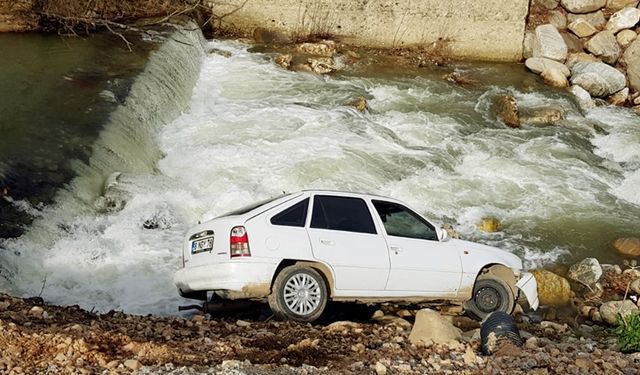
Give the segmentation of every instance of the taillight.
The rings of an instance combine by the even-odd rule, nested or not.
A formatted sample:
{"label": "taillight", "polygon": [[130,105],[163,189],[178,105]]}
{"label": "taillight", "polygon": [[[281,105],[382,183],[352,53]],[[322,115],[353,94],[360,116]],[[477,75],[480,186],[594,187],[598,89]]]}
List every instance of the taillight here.
{"label": "taillight", "polygon": [[236,257],[251,256],[249,246],[248,235],[246,230],[244,226],[236,226],[231,230],[230,241],[230,254],[231,258]]}

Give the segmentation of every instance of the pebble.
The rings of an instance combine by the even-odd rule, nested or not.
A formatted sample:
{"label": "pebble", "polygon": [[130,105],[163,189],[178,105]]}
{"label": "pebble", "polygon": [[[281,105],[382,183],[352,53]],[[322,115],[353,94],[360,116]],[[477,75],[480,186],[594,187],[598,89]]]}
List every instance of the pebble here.
{"label": "pebble", "polygon": [[387,367],[383,364],[381,362],[377,362],[375,366],[375,370],[377,375],[386,375],[387,373]]}
{"label": "pebble", "polygon": [[136,370],[140,369],[142,366],[139,362],[138,360],[133,359],[129,359],[124,362],[124,365],[125,367],[135,371]]}

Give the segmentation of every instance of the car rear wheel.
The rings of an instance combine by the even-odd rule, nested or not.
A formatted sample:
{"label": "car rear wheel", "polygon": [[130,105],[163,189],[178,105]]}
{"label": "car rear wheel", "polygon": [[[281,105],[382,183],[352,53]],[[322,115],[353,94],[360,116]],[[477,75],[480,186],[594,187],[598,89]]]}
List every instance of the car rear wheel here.
{"label": "car rear wheel", "polygon": [[291,266],[284,269],[277,275],[272,288],[272,292],[269,297],[269,304],[276,318],[284,320],[287,319],[302,322],[312,322],[319,318],[323,312],[326,306],[328,298],[327,288],[324,279],[319,272],[309,267]]}
{"label": "car rear wheel", "polygon": [[491,313],[498,311],[511,314],[515,305],[515,299],[511,289],[504,280],[492,275],[481,275],[476,279],[471,300],[466,303],[465,310],[481,320]]}

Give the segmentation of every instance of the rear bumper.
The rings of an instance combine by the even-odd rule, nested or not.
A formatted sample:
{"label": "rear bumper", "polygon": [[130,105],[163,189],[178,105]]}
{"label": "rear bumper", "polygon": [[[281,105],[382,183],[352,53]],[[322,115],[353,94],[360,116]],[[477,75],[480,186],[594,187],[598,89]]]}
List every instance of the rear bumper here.
{"label": "rear bumper", "polygon": [[177,271],[174,276],[174,282],[180,293],[184,294],[199,291],[215,291],[225,298],[234,299],[264,298],[270,293],[271,281],[278,264],[262,262],[235,260],[225,262],[184,268]]}
{"label": "rear bumper", "polygon": [[520,291],[524,294],[528,301],[531,309],[536,310],[539,305],[539,299],[537,289],[537,283],[535,278],[532,273],[524,272],[521,275],[521,276],[516,285]]}

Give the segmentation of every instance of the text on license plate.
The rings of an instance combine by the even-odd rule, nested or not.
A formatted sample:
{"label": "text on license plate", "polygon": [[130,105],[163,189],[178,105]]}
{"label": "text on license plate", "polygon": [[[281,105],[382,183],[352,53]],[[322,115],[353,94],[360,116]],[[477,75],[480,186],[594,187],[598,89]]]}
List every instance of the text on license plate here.
{"label": "text on license plate", "polygon": [[214,237],[208,237],[193,241],[191,245],[191,250],[192,254],[200,252],[208,251],[212,250],[213,247]]}

